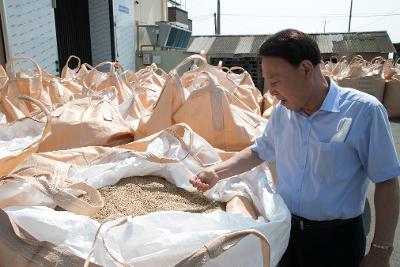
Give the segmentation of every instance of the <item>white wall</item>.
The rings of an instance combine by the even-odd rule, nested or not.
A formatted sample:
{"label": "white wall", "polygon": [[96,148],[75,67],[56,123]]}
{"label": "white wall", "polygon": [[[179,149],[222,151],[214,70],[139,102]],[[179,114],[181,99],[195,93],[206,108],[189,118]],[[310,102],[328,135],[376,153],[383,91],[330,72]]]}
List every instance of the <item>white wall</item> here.
{"label": "white wall", "polygon": [[[167,0],[137,0],[138,3],[135,3],[135,15],[136,25],[155,25],[155,22],[160,21],[164,21],[168,20],[167,16],[168,12]],[[141,45],[150,44],[150,42],[145,29],[140,27],[138,32],[136,28],[135,31],[137,34],[138,41],[137,50],[139,50]]]}
{"label": "white wall", "polygon": [[59,69],[57,64],[58,58],[57,42],[56,37],[54,11],[51,0],[33,0],[29,1],[23,0],[0,0],[2,26],[2,30],[4,38],[6,56],[8,60],[15,57],[20,56],[32,58],[38,63],[40,67],[53,74],[58,74]]}
{"label": "white wall", "polygon": [[142,25],[145,24],[154,25],[156,21],[166,20],[167,8],[166,4],[167,0],[137,0],[135,4],[135,18],[137,22],[137,23]]}

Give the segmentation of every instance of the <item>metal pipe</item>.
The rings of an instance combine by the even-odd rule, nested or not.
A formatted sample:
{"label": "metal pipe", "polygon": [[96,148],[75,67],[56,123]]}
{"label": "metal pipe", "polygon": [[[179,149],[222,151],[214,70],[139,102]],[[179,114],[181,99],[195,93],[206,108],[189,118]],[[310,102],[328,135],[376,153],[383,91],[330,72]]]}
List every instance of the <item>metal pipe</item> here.
{"label": "metal pipe", "polygon": [[168,7],[167,0],[161,0],[161,21],[167,21],[168,19]]}

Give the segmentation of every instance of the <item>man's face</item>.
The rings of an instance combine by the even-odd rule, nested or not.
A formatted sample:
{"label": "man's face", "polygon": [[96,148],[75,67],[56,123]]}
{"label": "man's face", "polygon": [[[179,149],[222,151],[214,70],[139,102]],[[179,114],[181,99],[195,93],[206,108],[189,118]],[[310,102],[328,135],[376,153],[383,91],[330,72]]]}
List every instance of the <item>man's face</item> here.
{"label": "man's face", "polygon": [[287,108],[293,110],[298,110],[304,107],[310,99],[312,95],[311,89],[309,88],[305,70],[300,63],[298,67],[292,65],[283,59],[275,57],[262,57],[262,66],[263,76],[271,95],[275,96]]}

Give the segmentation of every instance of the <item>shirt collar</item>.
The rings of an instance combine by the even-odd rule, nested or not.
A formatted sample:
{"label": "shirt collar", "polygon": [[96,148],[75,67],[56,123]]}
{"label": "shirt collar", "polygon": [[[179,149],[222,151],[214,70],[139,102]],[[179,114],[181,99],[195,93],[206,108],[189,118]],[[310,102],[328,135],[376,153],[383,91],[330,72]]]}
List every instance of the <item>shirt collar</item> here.
{"label": "shirt collar", "polygon": [[330,80],[329,81],[330,87],[329,85],[329,90],[319,110],[321,110],[329,112],[338,112],[340,111],[339,104],[339,93],[337,84],[331,79],[330,78],[326,78]]}

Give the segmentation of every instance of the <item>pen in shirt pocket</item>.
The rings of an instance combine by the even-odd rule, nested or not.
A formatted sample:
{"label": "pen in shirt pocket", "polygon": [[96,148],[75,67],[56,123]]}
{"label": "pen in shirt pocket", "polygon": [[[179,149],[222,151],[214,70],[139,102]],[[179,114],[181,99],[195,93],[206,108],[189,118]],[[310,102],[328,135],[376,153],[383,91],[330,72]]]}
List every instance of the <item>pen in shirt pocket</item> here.
{"label": "pen in shirt pocket", "polygon": [[337,131],[331,139],[330,142],[339,143],[344,142],[348,134],[352,122],[352,118],[342,118],[339,122],[337,126]]}

